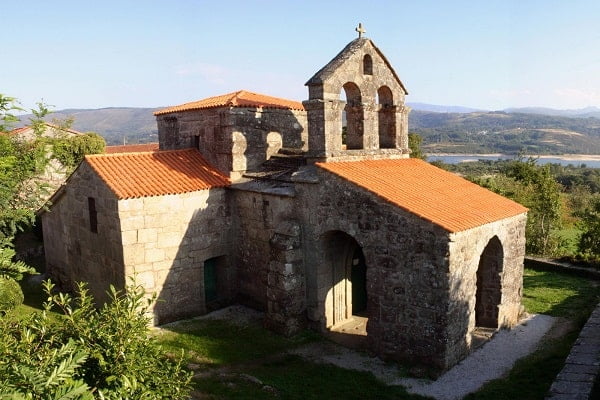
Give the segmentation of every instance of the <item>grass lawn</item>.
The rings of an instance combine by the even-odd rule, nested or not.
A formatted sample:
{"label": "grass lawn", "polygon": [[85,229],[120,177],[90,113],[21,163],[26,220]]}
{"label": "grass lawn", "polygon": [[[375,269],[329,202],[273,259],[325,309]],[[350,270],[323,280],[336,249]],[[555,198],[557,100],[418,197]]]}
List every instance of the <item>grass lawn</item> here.
{"label": "grass lawn", "polygon": [[421,399],[424,397],[408,394],[402,387],[390,387],[374,378],[373,374],[345,369],[331,365],[317,364],[305,360],[298,356],[285,354],[285,350],[323,339],[314,332],[306,331],[291,338],[286,338],[254,325],[238,325],[220,320],[201,319],[182,322],[168,327],[157,334],[158,339],[168,353],[176,354],[183,349],[186,362],[191,363],[201,374],[194,379],[195,389],[204,394],[211,394],[206,398],[223,399],[320,399],[326,398],[355,399]]}
{"label": "grass lawn", "polygon": [[[408,394],[402,387],[388,386],[376,379],[372,374],[340,368],[332,365],[313,363],[295,355],[286,354],[284,350],[323,340],[317,333],[307,331],[292,338],[283,337],[257,326],[240,326],[220,320],[201,319],[186,321],[172,325],[156,333],[157,340],[162,344],[168,354],[183,354],[187,365],[195,371],[194,385],[196,390],[194,398],[213,399],[420,399],[424,397]],[[476,393],[469,395],[467,399],[542,399],[562,365],[579,330],[600,298],[598,283],[586,279],[564,274],[525,269],[523,303],[528,313],[542,313],[563,318],[568,327],[562,334],[544,343],[537,352],[519,361],[507,377],[490,382]],[[40,290],[25,286],[26,304],[18,308],[18,315],[25,315],[39,308],[45,299]]]}

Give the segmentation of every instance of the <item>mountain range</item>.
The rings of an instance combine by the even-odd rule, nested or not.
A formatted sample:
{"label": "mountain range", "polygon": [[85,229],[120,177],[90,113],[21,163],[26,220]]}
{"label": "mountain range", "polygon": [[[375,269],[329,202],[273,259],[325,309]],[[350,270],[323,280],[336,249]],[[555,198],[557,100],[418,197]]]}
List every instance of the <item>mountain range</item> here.
{"label": "mountain range", "polygon": [[[592,107],[576,110],[557,110],[545,108],[512,108],[501,111],[489,111],[457,106],[445,106],[420,103],[407,103],[412,109],[409,118],[409,131],[420,134],[423,138],[423,147],[426,152],[452,152],[476,153],[495,152],[514,153],[522,151],[533,154],[560,154],[567,153],[600,154],[600,108]],[[101,134],[109,145],[155,142],[158,140],[156,122],[153,112],[164,107],[148,108],[113,107],[97,109],[67,109],[53,112],[46,120],[74,118],[73,129],[84,132],[92,131]],[[29,121],[29,115],[21,116],[23,126]]]}

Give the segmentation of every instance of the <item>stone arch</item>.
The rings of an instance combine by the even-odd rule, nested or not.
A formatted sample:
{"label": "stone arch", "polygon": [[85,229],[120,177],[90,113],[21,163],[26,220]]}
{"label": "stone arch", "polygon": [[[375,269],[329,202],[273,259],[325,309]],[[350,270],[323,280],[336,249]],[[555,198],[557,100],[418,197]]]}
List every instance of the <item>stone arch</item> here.
{"label": "stone arch", "polygon": [[341,87],[345,94],[346,100],[346,104],[343,111],[345,113],[346,123],[346,134],[345,143],[347,149],[363,149],[364,145],[363,130],[364,132],[364,111],[362,105],[362,98],[360,89],[356,83],[352,82],[348,82]]}
{"label": "stone arch", "polygon": [[498,328],[499,324],[499,306],[501,302],[501,275],[503,268],[504,254],[502,244],[497,236],[491,238],[481,254],[477,271],[477,283],[475,307],[475,324],[477,327],[492,328]]}
{"label": "stone arch", "polygon": [[381,148],[396,148],[396,115],[394,107],[393,108],[394,102],[393,94],[390,88],[386,86],[382,86],[377,90],[378,110],[378,124],[379,146]]}
{"label": "stone arch", "polygon": [[327,291],[324,304],[325,308],[325,324],[327,328],[332,328],[348,321],[355,315],[366,315],[368,299],[367,295],[366,274],[367,267],[364,254],[361,246],[353,237],[342,231],[335,230],[325,233],[322,237],[322,244],[325,251],[324,256],[323,271],[320,272],[321,276],[330,277],[322,284]]}
{"label": "stone arch", "polygon": [[366,75],[373,75],[373,62],[372,58],[369,54],[365,54],[363,58],[363,74]]}
{"label": "stone arch", "polygon": [[266,160],[270,159],[273,155],[278,153],[278,152],[283,146],[283,141],[281,133],[274,131],[270,131],[266,136]]}

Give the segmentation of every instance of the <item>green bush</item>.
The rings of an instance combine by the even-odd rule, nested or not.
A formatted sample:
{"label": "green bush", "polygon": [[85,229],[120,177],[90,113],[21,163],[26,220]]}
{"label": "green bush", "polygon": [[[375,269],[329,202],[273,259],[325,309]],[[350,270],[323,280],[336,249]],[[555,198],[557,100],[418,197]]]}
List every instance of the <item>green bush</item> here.
{"label": "green bush", "polygon": [[24,296],[21,288],[19,284],[13,279],[8,277],[0,276],[0,312],[4,312],[9,311],[13,309],[22,304],[24,300]]}
{"label": "green bush", "polygon": [[[123,293],[111,287],[109,302],[99,309],[95,308],[92,298],[83,284],[78,285],[77,296],[73,297],[64,293],[53,294],[53,284],[45,281],[44,286],[48,299],[42,312],[32,314],[28,319],[0,318],[0,399],[116,399],[180,400],[189,399],[191,375],[183,369],[181,362],[168,359],[161,348],[149,333],[147,312],[152,300],[146,300],[143,288],[131,285]],[[49,318],[48,314],[53,309],[61,310],[63,315],[59,318]]]}

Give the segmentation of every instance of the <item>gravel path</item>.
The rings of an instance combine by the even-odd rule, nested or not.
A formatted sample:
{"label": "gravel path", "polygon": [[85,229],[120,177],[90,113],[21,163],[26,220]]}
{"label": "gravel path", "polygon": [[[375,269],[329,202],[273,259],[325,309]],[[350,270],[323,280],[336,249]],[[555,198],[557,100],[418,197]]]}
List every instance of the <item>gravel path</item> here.
{"label": "gravel path", "polygon": [[476,391],[488,381],[498,378],[509,372],[515,362],[519,359],[533,352],[542,338],[549,331],[556,319],[545,315],[534,315],[525,320],[518,326],[511,330],[503,330],[497,333],[491,340],[449,371],[433,382],[407,378],[398,379],[394,384],[399,384],[406,387],[409,392],[433,397],[442,400],[450,400],[459,399],[472,392]]}
{"label": "gravel path", "polygon": [[555,318],[543,315],[532,315],[522,321],[518,326],[511,330],[500,330],[492,339],[435,381],[420,379],[398,377],[401,373],[396,366],[387,364],[380,360],[330,343],[321,343],[310,345],[292,351],[313,361],[333,364],[345,368],[370,372],[380,380],[390,385],[402,385],[411,393],[433,397],[440,400],[450,400],[459,399],[472,392],[476,391],[488,381],[499,378],[508,372],[516,361],[534,351],[542,338],[550,329],[555,322]]}

